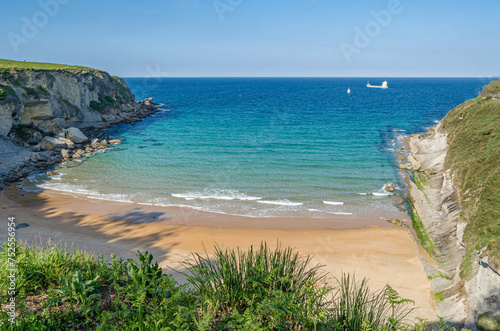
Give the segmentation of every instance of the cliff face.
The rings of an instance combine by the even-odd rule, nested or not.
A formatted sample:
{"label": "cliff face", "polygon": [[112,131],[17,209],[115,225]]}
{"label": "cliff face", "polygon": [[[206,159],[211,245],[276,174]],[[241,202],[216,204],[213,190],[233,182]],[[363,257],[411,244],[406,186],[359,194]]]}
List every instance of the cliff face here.
{"label": "cliff face", "polygon": [[4,100],[0,101],[0,136],[8,136],[13,128],[20,125],[30,125],[48,133],[59,133],[65,128],[72,126],[82,128],[99,126],[106,123],[114,123],[132,119],[140,113],[140,106],[134,102],[134,96],[123,80],[101,71],[40,70],[17,70],[13,69],[1,72],[0,79],[0,86],[5,92]]}
{"label": "cliff face", "polygon": [[407,142],[407,154],[400,168],[405,169],[408,177],[408,188],[414,211],[423,222],[426,232],[433,242],[430,252],[435,258],[436,266],[424,263],[432,287],[438,299],[438,307],[443,317],[458,325],[463,325],[474,330],[479,319],[500,319],[500,270],[498,260],[500,249],[500,228],[498,166],[500,151],[498,124],[500,120],[500,100],[478,98],[453,109],[445,118],[442,123],[428,133],[410,136]]}
{"label": "cliff face", "polygon": [[[112,77],[108,73],[90,68],[75,67],[58,69],[22,69],[8,68],[0,69],[0,189],[8,182],[16,179],[37,168],[42,168],[60,161],[61,157],[61,148],[54,148],[45,142],[56,137],[67,138],[68,128],[90,129],[101,128],[114,123],[137,121],[155,112],[151,99],[135,103],[135,97],[122,79],[118,77]],[[72,144],[64,148],[75,148]]]}

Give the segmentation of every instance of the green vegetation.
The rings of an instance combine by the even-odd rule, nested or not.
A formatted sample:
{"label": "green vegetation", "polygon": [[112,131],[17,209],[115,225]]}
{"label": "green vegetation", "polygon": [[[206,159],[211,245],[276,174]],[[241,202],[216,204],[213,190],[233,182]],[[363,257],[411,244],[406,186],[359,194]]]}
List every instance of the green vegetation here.
{"label": "green vegetation", "polygon": [[426,250],[433,259],[433,260],[437,261],[436,253],[439,252],[439,249],[435,243],[428,234],[422,221],[418,215],[411,201],[408,198],[407,202],[408,202],[409,209],[408,209],[412,220],[412,224],[415,231],[422,247]]}
{"label": "green vegetation", "polygon": [[500,316],[494,317],[491,316],[491,314],[482,314],[478,316],[477,326],[479,331],[496,331],[500,330]]}
{"label": "green vegetation", "polygon": [[11,86],[7,85],[0,85],[0,101],[5,100],[9,95],[14,96],[17,100],[18,98]]}
{"label": "green vegetation", "polygon": [[429,276],[428,277],[429,280],[432,280],[439,277],[447,280],[452,280],[453,278],[441,272],[440,273]]}
{"label": "green vegetation", "polygon": [[65,99],[61,99],[61,101],[65,104],[70,108],[71,108],[77,113],[81,112],[80,111],[79,107],[77,107],[77,106],[73,104],[69,101]]}
{"label": "green vegetation", "polygon": [[30,70],[60,70],[62,69],[70,71],[93,71],[97,70],[88,67],[80,66],[68,65],[47,63],[31,62],[14,61],[10,60],[0,59],[0,70],[7,71],[6,69],[18,69],[25,70],[23,69]]}
{"label": "green vegetation", "polygon": [[445,291],[432,291],[433,296],[435,299],[437,304],[439,304],[444,300],[445,296]]}
{"label": "green vegetation", "polygon": [[424,190],[424,186],[428,186],[428,184],[427,179],[425,174],[420,172],[414,172],[412,177],[413,181],[417,187],[424,195],[429,205],[432,205],[430,200]]}
{"label": "green vegetation", "polygon": [[96,111],[100,112],[104,112],[107,107],[109,106],[113,106],[117,104],[117,101],[113,99],[113,98],[109,96],[105,96],[103,99],[103,97],[99,97],[99,102],[95,101],[91,101],[90,104],[90,108]]}
{"label": "green vegetation", "polygon": [[[472,266],[473,256],[480,250],[484,250],[482,254],[489,257],[489,262],[498,269],[500,265],[500,205],[500,126],[500,99],[484,99],[480,96],[460,105],[452,110],[442,121],[443,129],[447,132],[450,145],[445,162],[445,168],[454,170],[454,182],[459,190],[463,209],[461,218],[467,222],[463,238],[466,248],[466,255],[461,267],[461,276],[465,278],[469,277]],[[493,81],[482,91],[497,91],[500,85],[500,81]]]}
{"label": "green vegetation", "polygon": [[[0,300],[4,307],[0,313],[0,322],[5,330],[233,330],[421,330],[429,329],[429,323],[421,320],[415,325],[405,324],[404,319],[411,310],[408,306],[413,301],[401,298],[389,285],[374,293],[368,288],[366,278],[359,282],[349,275],[342,275],[334,289],[324,286],[320,266],[309,266],[311,257],[302,257],[291,249],[279,246],[272,251],[264,243],[258,249],[251,248],[247,251],[216,248],[213,256],[194,254],[192,261],[185,263],[190,273],[187,284],[178,285],[171,275],[165,275],[148,252],[137,255],[139,261],[119,259],[112,255],[107,261],[102,255],[98,257],[57,244],[36,245],[32,247],[12,241],[4,243],[0,258],[0,278],[9,279],[9,257],[16,262],[16,317],[11,321],[6,304],[10,301],[10,282],[0,282]],[[443,323],[439,330],[453,330]]]}
{"label": "green vegetation", "polygon": [[129,90],[126,84],[123,80],[123,79],[117,76],[111,76],[111,79],[115,84],[118,88],[121,96],[122,96],[123,99],[128,100],[131,98],[128,96]]}
{"label": "green vegetation", "polygon": [[487,85],[483,87],[481,95],[488,95],[495,94],[500,92],[500,80],[496,80],[491,82]]}
{"label": "green vegetation", "polygon": [[46,87],[41,85],[40,85],[35,88],[31,87],[27,87],[23,86],[23,88],[26,92],[26,96],[34,97],[35,98],[40,99],[44,97],[48,97],[51,95],[50,94]]}
{"label": "green vegetation", "polygon": [[12,131],[13,131],[15,136],[22,139],[26,139],[31,137],[31,133],[28,132],[24,129],[28,129],[29,127],[28,125],[24,124],[13,125]]}

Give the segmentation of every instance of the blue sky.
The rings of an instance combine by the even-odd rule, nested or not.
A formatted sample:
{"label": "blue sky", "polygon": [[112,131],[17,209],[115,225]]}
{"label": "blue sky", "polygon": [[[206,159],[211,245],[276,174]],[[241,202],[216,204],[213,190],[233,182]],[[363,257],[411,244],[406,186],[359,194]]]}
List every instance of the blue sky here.
{"label": "blue sky", "polygon": [[184,0],[117,1],[105,0],[21,0],[4,2],[0,14],[0,58],[84,65],[97,68],[125,77],[190,77],[249,76],[306,77],[487,77],[500,75],[500,0],[469,1],[461,0],[358,0],[348,1],[326,0]]}

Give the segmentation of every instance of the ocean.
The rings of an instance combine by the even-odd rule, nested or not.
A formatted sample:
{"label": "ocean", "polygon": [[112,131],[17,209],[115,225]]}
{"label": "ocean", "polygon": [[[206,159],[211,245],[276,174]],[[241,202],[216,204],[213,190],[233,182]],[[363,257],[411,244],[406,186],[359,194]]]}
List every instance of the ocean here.
{"label": "ocean", "polygon": [[[253,217],[333,217],[338,214],[348,218],[369,217],[389,218],[399,209],[395,201],[404,189],[396,162],[395,149],[399,146],[401,136],[424,131],[446,115],[455,106],[475,96],[488,80],[479,78],[388,78],[389,89],[367,89],[366,82],[379,86],[386,78],[127,78],[126,82],[139,100],[149,97],[162,104],[158,113],[135,124],[121,124],[105,130],[109,136],[122,139],[123,143],[85,160],[78,167],[64,164],[58,169],[61,175],[49,178],[43,173],[30,176],[31,183],[41,189],[48,189],[93,199],[111,200],[161,206],[178,206],[212,212]],[[385,192],[384,184],[396,183],[396,192]]]}

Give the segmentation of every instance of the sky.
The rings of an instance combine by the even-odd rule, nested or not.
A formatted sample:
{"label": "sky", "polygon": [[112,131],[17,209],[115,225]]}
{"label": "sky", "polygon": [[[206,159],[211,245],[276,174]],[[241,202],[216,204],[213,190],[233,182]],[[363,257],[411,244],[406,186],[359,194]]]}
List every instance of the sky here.
{"label": "sky", "polygon": [[12,60],[74,64],[97,68],[122,77],[490,77],[500,75],[500,0],[471,1],[467,0],[355,0],[349,1],[327,0],[96,0],[18,0],[4,1],[0,15],[0,58]]}

